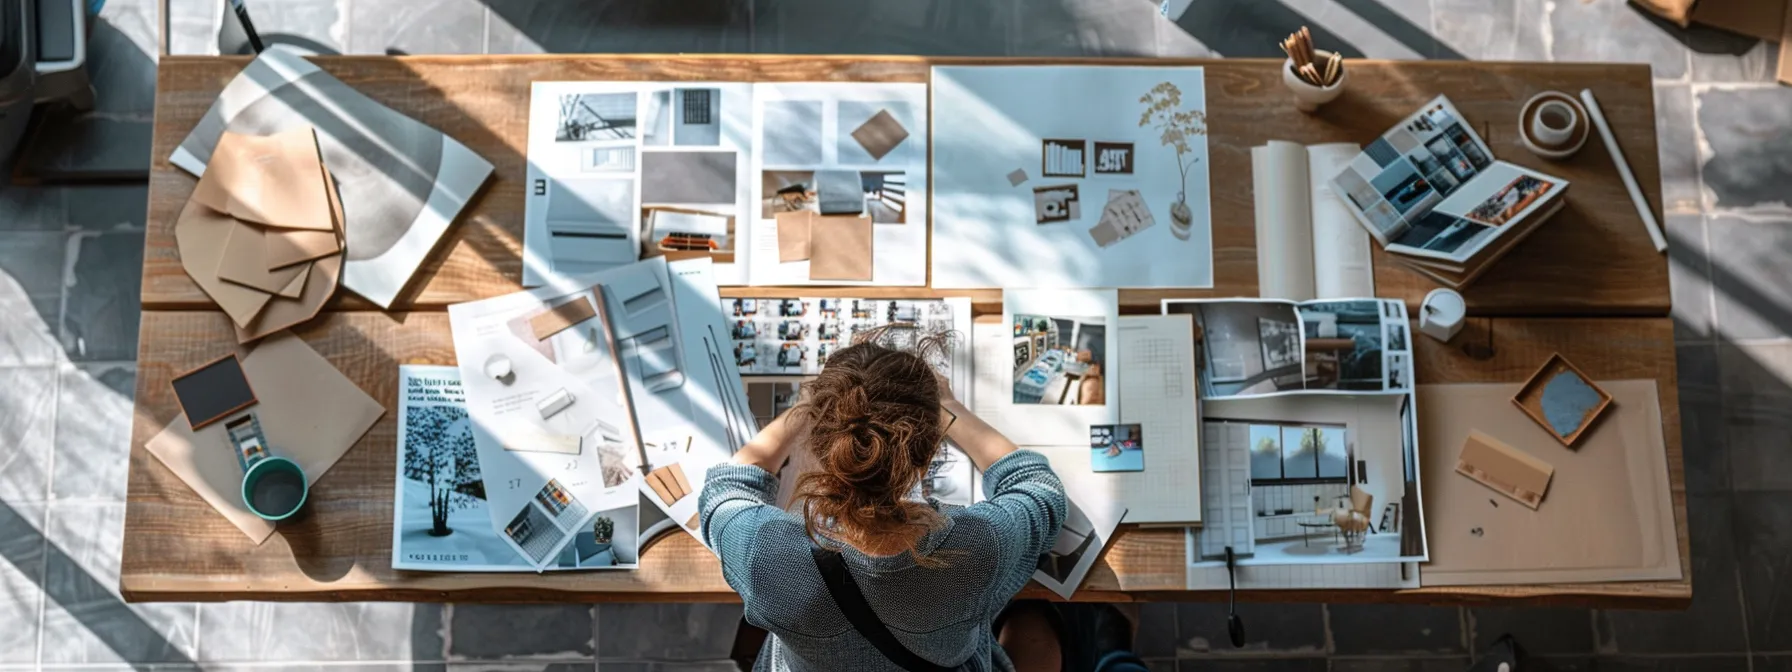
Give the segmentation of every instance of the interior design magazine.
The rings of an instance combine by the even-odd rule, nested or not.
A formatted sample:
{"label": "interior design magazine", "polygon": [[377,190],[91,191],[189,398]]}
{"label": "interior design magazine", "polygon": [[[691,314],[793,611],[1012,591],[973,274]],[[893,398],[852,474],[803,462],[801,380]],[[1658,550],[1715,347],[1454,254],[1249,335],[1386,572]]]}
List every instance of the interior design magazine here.
{"label": "interior design magazine", "polygon": [[1416,270],[1453,287],[1465,286],[1562,206],[1568,181],[1495,159],[1490,149],[1445,96],[1438,96],[1371,143],[1331,180],[1331,190],[1343,197],[1348,209],[1380,245]]}
{"label": "interior design magazine", "polygon": [[1163,301],[1164,314],[1188,314],[1194,319],[1202,410],[1201,452],[1203,527],[1198,533],[1194,557],[1222,564],[1228,545],[1248,565],[1404,563],[1427,561],[1416,433],[1412,338],[1404,304],[1398,300],[1352,299],[1301,302],[1239,299]]}
{"label": "interior design magazine", "polygon": [[918,83],[611,82],[535,82],[531,97],[525,203],[524,286],[536,286],[554,278],[605,269],[648,257],[711,259],[719,284],[925,285],[926,281],[927,217],[926,85]]}
{"label": "interior design magazine", "polygon": [[1332,143],[1304,146],[1291,142],[1275,140],[1251,150],[1257,248],[1259,297],[1295,300],[1328,299],[1374,295],[1373,265],[1368,234],[1355,221],[1343,201],[1332,193],[1331,179],[1361,151],[1352,143]]}
{"label": "interior design magazine", "polygon": [[937,288],[1023,287],[1046,288],[1129,287],[1212,287],[1213,279],[1204,69],[1184,66],[1014,66],[943,66],[932,68],[934,231],[932,285]]}
{"label": "interior design magazine", "polygon": [[336,181],[345,220],[346,255],[340,284],[387,309],[453,221],[492,174],[491,164],[451,137],[375,101],[311,64],[295,49],[276,45],[263,52],[226,86],[212,106],[169,158],[171,163],[193,175],[202,175],[224,131],[260,136],[314,126],[324,165]]}
{"label": "interior design magazine", "polygon": [[[481,469],[489,484],[486,493],[492,521],[504,538],[537,567],[545,567],[600,511],[635,504],[643,455],[627,380],[631,372],[658,385],[681,385],[683,370],[671,332],[670,293],[648,273],[625,266],[610,285],[592,279],[582,287],[548,287],[449,306],[449,317]],[[620,302],[606,300],[612,292],[626,297]]]}
{"label": "interior design magazine", "polygon": [[[399,422],[393,520],[392,567],[403,570],[481,572],[534,571],[537,567],[500,538],[487,507],[485,485],[457,366],[399,365]],[[547,570],[631,568],[638,564],[640,542],[670,527],[661,515],[655,520],[641,520],[638,503],[599,512],[588,527],[574,531],[574,539],[546,565]]]}

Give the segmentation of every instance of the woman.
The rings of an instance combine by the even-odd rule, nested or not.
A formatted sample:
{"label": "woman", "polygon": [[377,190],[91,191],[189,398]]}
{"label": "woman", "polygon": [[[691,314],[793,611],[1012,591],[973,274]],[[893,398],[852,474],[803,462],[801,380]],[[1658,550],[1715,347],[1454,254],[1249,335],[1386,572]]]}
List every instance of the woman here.
{"label": "woman", "polygon": [[[755,670],[897,670],[917,668],[892,661],[891,641],[926,665],[968,670],[1061,669],[1062,661],[1050,611],[1036,610],[1013,614],[999,631],[995,622],[1033,572],[1040,554],[1052,547],[1068,508],[1063,486],[1041,454],[1021,450],[959,402],[926,361],[944,347],[938,340],[924,342],[916,355],[864,341],[833,353],[819,377],[804,385],[804,399],[739,450],[732,463],[710,469],[700,500],[703,535],[722,560],[724,577],[744,599],[747,621],[772,633],[756,662]],[[951,438],[984,473],[985,501],[966,508],[910,500],[944,438]],[[793,513],[777,508],[778,472],[791,449],[810,451],[817,470],[797,476]],[[831,587],[823,574],[824,563],[841,561],[874,621],[855,625],[842,603],[839,574]]]}

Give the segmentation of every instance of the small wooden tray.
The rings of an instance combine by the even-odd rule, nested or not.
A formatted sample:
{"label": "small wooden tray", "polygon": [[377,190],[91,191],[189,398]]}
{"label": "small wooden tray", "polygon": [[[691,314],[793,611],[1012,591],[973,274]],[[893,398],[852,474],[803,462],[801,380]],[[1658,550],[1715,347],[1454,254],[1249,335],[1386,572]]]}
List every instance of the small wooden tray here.
{"label": "small wooden tray", "polygon": [[[1582,371],[1569,362],[1558,353],[1554,353],[1532,376],[1511,400],[1548,433],[1566,447],[1573,448],[1578,439],[1594,424],[1612,402],[1612,396]],[[1567,435],[1558,434],[1550,424],[1542,406],[1542,397],[1547,384],[1560,375],[1576,375],[1599,395],[1599,401],[1587,412],[1577,427]]]}

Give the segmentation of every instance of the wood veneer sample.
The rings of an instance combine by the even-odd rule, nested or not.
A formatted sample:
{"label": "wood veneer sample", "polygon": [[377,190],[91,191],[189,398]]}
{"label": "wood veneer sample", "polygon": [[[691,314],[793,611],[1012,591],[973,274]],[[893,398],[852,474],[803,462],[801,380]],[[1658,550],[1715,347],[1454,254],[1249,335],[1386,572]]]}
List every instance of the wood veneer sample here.
{"label": "wood veneer sample", "polygon": [[1554,471],[1554,466],[1475,429],[1465,441],[1455,468],[1456,472],[1480,483],[1532,509],[1538,508],[1549,487]]}
{"label": "wood veneer sample", "polygon": [[586,296],[579,296],[573,300],[553,307],[548,311],[529,320],[533,335],[539,342],[580,323],[596,316],[596,309]]}

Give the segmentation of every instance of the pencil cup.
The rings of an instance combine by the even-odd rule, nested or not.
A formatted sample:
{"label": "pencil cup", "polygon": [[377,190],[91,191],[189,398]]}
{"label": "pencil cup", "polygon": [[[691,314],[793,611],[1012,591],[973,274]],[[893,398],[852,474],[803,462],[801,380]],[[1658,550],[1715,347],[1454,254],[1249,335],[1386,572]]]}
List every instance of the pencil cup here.
{"label": "pencil cup", "polygon": [[[1303,80],[1295,74],[1293,59],[1286,59],[1282,69],[1283,83],[1294,93],[1296,109],[1309,114],[1316,111],[1318,107],[1335,99],[1339,96],[1348,80],[1348,68],[1340,69],[1338,80],[1330,86],[1324,87],[1315,86]],[[1314,63],[1324,63],[1333,55],[1331,51],[1314,49]]]}

